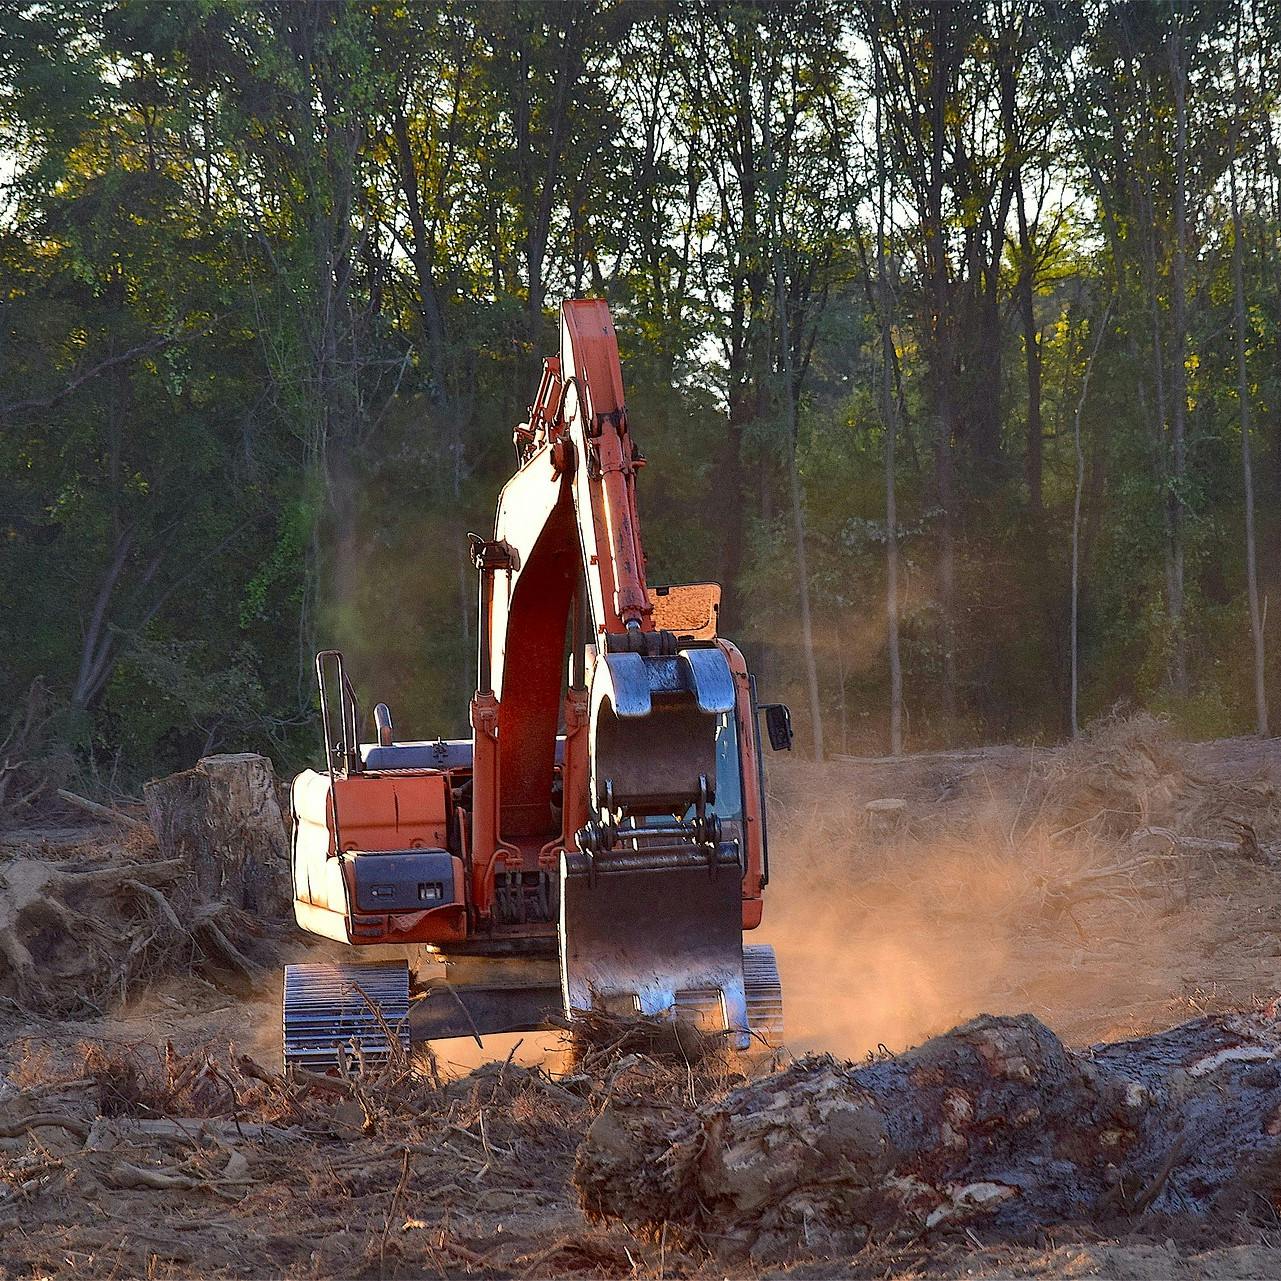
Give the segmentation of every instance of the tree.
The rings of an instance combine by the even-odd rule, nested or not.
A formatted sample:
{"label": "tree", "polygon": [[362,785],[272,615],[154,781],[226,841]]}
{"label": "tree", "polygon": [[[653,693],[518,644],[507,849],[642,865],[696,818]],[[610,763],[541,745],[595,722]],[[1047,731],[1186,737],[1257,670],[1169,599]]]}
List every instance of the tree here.
{"label": "tree", "polygon": [[1245,123],[1242,76],[1242,15],[1238,12],[1233,39],[1233,112],[1228,170],[1230,190],[1234,332],[1237,362],[1237,390],[1244,503],[1244,532],[1247,600],[1250,620],[1253,655],[1253,684],[1256,732],[1266,737],[1269,724],[1264,637],[1259,595],[1255,525],[1255,498],[1251,438],[1250,402],[1251,396],[1247,364],[1247,322],[1245,298],[1243,228],[1238,186],[1238,169],[1241,135]]}

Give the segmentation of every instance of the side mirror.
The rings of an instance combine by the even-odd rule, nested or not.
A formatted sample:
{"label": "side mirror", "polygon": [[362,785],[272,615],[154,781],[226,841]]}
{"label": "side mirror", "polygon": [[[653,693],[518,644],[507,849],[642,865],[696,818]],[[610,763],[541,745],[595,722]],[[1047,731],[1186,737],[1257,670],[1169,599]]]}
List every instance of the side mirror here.
{"label": "side mirror", "polygon": [[790,710],[785,704],[780,703],[762,704],[765,713],[766,727],[771,749],[775,751],[791,751],[794,735],[791,721]]}

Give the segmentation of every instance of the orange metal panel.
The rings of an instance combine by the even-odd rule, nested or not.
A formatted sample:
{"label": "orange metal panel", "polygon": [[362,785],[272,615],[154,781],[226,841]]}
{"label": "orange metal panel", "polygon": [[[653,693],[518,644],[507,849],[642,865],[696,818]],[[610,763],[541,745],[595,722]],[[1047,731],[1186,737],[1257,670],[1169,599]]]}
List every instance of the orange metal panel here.
{"label": "orange metal panel", "polygon": [[439,771],[407,772],[353,775],[334,779],[334,792],[338,810],[338,824],[343,850],[385,851],[412,848],[448,848],[447,777]]}

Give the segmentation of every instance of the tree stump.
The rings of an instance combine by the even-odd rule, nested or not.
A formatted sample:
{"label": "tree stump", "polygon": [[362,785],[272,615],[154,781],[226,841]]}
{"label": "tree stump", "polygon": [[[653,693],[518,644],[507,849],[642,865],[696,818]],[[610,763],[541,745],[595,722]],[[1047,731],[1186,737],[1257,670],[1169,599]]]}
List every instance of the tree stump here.
{"label": "tree stump", "polygon": [[898,798],[885,798],[870,801],[864,806],[866,826],[869,834],[876,836],[889,836],[901,832],[906,826],[908,815],[908,808],[906,800]]}
{"label": "tree stump", "polygon": [[165,858],[180,858],[192,868],[196,900],[222,901],[267,920],[283,920],[290,912],[293,899],[287,829],[277,797],[274,769],[268,758],[250,753],[215,755],[201,759],[195,768],[149,782],[143,790],[150,823]]}
{"label": "tree stump", "polygon": [[673,1241],[767,1263],[803,1250],[838,1258],[856,1252],[872,1233],[882,1240],[948,1232],[990,1240],[1024,1240],[1066,1224],[1122,1230],[1171,1222],[1222,1224],[1260,1204],[1271,1208],[1281,1197],[1281,1026],[1272,1007],[1257,1014],[1212,1015],[1152,1036],[1072,1052],[1032,1016],[979,1018],[898,1057],[859,1066],[813,1057],[694,1109],[619,1092],[594,1122],[577,1156],[574,1180],[588,1217],[620,1220],[636,1231],[664,1232]]}

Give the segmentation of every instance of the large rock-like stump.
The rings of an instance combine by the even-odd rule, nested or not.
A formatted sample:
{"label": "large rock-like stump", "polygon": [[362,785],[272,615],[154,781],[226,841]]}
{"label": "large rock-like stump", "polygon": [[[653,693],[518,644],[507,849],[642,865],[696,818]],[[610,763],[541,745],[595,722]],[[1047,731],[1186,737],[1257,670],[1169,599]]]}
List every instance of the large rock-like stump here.
{"label": "large rock-like stump", "polygon": [[765,1261],[803,1252],[836,1257],[853,1253],[868,1239],[960,1230],[988,1239],[1023,1240],[1060,1225],[1155,1226],[1166,1215],[1224,1231],[1238,1214],[1281,1205],[1281,1026],[1271,1012],[1206,1017],[1157,1035],[1073,1053],[1032,1016],[978,1018],[899,1057],[859,1067],[825,1058],[808,1059],[693,1111],[642,1097],[617,1099],[595,1121],[578,1155],[575,1177],[583,1207],[591,1217],[620,1219],[635,1229],[674,1232],[695,1245]]}
{"label": "large rock-like stump", "polygon": [[150,822],[165,858],[182,858],[192,869],[196,898],[206,901],[221,901],[267,920],[283,920],[291,910],[292,894],[287,828],[278,801],[273,766],[268,758],[250,753],[215,755],[201,759],[196,767],[148,783],[143,790]]}

